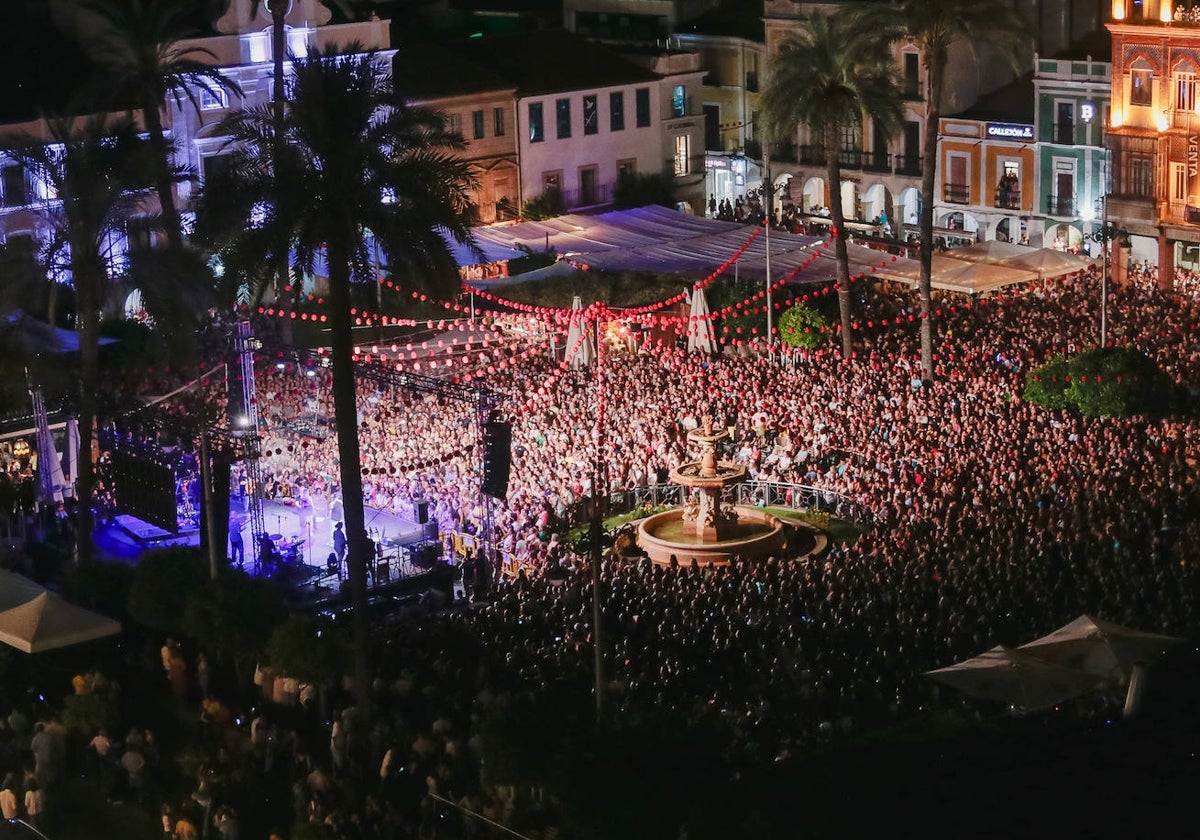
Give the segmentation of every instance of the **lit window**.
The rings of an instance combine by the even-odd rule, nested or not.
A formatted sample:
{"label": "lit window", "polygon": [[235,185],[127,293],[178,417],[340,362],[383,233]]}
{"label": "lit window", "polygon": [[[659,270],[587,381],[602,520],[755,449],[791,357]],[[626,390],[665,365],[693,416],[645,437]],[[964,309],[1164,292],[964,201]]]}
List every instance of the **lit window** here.
{"label": "lit window", "polygon": [[672,101],[672,115],[675,119],[686,115],[686,90],[684,85],[675,85],[673,90]]}
{"label": "lit window", "polygon": [[485,115],[483,110],[477,110],[472,112],[473,134],[473,139],[480,139],[484,138]]}
{"label": "lit window", "polygon": [[1152,93],[1153,71],[1148,69],[1132,69],[1131,75],[1130,104],[1136,106],[1151,106],[1153,99]]}
{"label": "lit window", "polygon": [[1185,164],[1179,163],[1171,163],[1172,177],[1172,200],[1178,202],[1186,201],[1187,197],[1187,168]]}
{"label": "lit window", "polygon": [[689,171],[689,155],[690,139],[688,135],[684,134],[675,137],[674,142],[675,149],[674,160],[674,174],[677,176],[687,175]]}
{"label": "lit window", "polygon": [[1195,73],[1178,73],[1175,77],[1175,110],[1195,111],[1196,107],[1197,79]]}
{"label": "lit window", "polygon": [[101,241],[101,255],[104,260],[106,273],[110,279],[122,276],[127,272],[129,267],[128,250],[128,239],[124,233],[114,230],[108,230]]}
{"label": "lit window", "polygon": [[206,86],[200,86],[198,98],[201,110],[206,111],[225,109],[227,106],[227,94],[225,90],[220,88],[210,88]]}

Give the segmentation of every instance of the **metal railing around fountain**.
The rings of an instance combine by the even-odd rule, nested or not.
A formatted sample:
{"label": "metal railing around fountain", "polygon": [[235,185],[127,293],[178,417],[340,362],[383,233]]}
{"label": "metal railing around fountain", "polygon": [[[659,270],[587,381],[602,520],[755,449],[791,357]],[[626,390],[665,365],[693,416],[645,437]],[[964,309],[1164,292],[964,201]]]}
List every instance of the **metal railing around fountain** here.
{"label": "metal railing around fountain", "polygon": [[[870,527],[874,522],[874,515],[868,508],[835,491],[804,485],[782,482],[748,481],[732,486],[725,497],[738,505],[769,507],[781,506],[823,512],[837,518],[848,520],[861,527]],[[682,505],[686,499],[687,488],[678,485],[663,483],[616,491],[610,494],[608,515],[612,516],[630,512],[640,508]],[[584,524],[586,520],[585,506],[578,504],[571,510],[570,521],[576,524]]]}

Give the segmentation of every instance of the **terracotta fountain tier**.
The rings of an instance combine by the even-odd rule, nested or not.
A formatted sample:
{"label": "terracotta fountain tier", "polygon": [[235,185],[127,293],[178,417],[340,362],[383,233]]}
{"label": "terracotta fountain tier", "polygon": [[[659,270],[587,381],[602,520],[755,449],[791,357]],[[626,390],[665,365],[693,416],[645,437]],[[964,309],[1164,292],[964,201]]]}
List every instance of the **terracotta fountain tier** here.
{"label": "terracotta fountain tier", "polygon": [[716,445],[728,436],[727,430],[714,431],[711,418],[706,418],[702,426],[688,433],[687,438],[699,452],[700,460],[683,464],[671,472],[669,481],[693,490],[684,506],[649,517],[638,526],[638,543],[655,563],[668,564],[674,559],[681,563],[716,564],[728,563],[732,555],[757,556],[777,551],[783,544],[782,526],[777,518],[753,507],[728,505],[720,500],[726,487],[748,480],[746,468],[736,463],[717,460]]}

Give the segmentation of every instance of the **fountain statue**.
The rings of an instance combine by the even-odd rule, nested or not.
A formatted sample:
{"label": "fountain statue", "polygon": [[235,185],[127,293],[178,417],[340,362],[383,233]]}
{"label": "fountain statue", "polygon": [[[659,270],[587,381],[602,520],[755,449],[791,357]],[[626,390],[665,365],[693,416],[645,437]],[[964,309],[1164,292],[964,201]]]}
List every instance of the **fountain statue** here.
{"label": "fountain statue", "polygon": [[702,565],[727,563],[734,554],[750,557],[776,551],[783,546],[783,528],[777,518],[754,507],[729,505],[721,500],[724,489],[748,479],[746,467],[727,461],[719,461],[716,452],[718,443],[729,436],[726,430],[714,431],[711,417],[705,417],[701,426],[687,433],[687,439],[699,452],[699,460],[683,464],[671,472],[669,480],[693,491],[683,506],[649,517],[638,526],[638,543],[655,563],[667,564],[673,558],[680,562],[696,562]]}

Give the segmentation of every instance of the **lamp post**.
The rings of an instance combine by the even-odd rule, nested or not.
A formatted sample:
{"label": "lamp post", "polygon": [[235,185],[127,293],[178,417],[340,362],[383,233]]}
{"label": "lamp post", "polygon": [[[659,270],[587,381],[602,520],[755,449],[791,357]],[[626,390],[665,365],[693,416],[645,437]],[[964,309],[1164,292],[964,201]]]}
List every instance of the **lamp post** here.
{"label": "lamp post", "polygon": [[766,319],[766,339],[768,359],[772,358],[773,337],[772,332],[773,325],[772,312],[770,231],[773,219],[773,184],[770,171],[769,142],[764,141],[763,150],[764,173],[765,223],[765,267],[766,277],[765,281]]}
{"label": "lamp post", "polygon": [[600,590],[601,578],[600,569],[602,553],[602,521],[605,499],[600,494],[598,483],[600,472],[598,463],[593,474],[592,494],[587,503],[589,519],[589,549],[591,570],[595,697],[597,720],[601,717],[603,710],[604,687],[603,670],[603,652],[601,640],[602,613],[600,599]]}
{"label": "lamp post", "polygon": [[1112,242],[1124,242],[1129,235],[1127,230],[1113,223],[1105,220],[1101,227],[1090,235],[1091,239],[1101,245],[1103,254],[1103,267],[1101,279],[1100,334],[1100,344],[1102,348],[1107,346],[1107,297],[1108,283],[1110,276],[1110,257],[1109,252]]}

